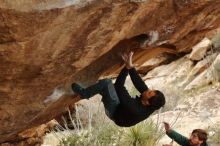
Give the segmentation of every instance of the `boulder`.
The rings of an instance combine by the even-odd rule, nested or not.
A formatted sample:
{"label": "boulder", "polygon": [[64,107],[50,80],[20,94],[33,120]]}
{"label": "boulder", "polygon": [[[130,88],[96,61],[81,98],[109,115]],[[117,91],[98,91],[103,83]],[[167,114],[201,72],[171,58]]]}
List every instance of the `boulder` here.
{"label": "boulder", "polygon": [[214,62],[213,63],[213,68],[216,76],[215,76],[220,83],[220,53],[216,58]]}
{"label": "boulder", "polygon": [[[122,67],[122,60],[118,54],[132,50],[135,51],[134,62],[140,65],[147,61],[148,59],[153,58],[163,53],[170,53],[178,55],[182,53],[190,52],[192,47],[199,42],[201,38],[208,37],[219,27],[220,9],[220,2],[216,1],[206,1],[202,0],[185,2],[176,0],[170,1],[165,1],[155,0],[140,2],[117,1],[83,0],[74,1],[64,0],[47,0],[43,1],[29,0],[10,1],[0,0],[0,82],[0,143],[11,141],[17,141],[19,137],[18,134],[27,129],[46,123],[67,110],[65,108],[80,100],[74,96],[67,96],[62,94],[49,102],[44,102],[47,97],[56,97],[51,96],[57,87],[69,87],[72,82],[78,82],[84,85],[89,85],[95,82],[101,77],[117,74]],[[143,47],[143,38],[149,38],[149,40]]]}
{"label": "boulder", "polygon": [[212,63],[215,59],[217,55],[217,53],[215,53],[210,55],[209,55],[205,57],[205,58],[198,62],[196,64],[189,72],[187,75],[187,76],[181,84],[180,82],[180,86],[183,87],[187,86],[187,84],[188,84],[197,77],[198,77],[198,75],[205,71],[210,67]]}
{"label": "boulder", "polygon": [[205,55],[208,49],[210,49],[212,43],[210,42],[212,41],[207,38],[204,38],[202,41],[195,45],[192,49],[192,51],[189,57],[191,60],[195,60],[197,61],[202,59]]}

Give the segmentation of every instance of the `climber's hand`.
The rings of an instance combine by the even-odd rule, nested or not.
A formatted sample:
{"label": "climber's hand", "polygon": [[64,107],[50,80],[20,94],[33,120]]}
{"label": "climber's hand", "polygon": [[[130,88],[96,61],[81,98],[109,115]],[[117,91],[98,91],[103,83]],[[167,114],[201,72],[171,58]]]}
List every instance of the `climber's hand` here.
{"label": "climber's hand", "polygon": [[134,67],[133,63],[132,62],[132,58],[134,53],[133,52],[129,52],[129,54],[125,53],[121,55],[123,60],[124,60],[125,64],[127,69],[130,69]]}
{"label": "climber's hand", "polygon": [[167,133],[168,132],[171,130],[169,123],[165,122],[162,123],[164,123],[164,127]]}

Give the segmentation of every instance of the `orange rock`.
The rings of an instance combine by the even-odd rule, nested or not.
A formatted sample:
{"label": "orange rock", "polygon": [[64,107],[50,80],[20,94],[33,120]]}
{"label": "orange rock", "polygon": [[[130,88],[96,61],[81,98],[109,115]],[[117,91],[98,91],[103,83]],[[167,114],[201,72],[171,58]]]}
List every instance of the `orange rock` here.
{"label": "orange rock", "polygon": [[[53,91],[58,86],[68,86],[73,82],[80,82],[86,85],[93,83],[100,77],[104,75],[109,76],[117,74],[122,65],[121,59],[118,54],[133,49],[135,50],[134,62],[140,65],[147,60],[163,53],[177,54],[183,52],[190,52],[192,47],[201,40],[204,36],[209,37],[220,26],[220,2],[199,0],[186,3],[183,1],[167,1],[153,0],[145,2],[140,2],[114,1],[110,3],[109,1],[92,1],[89,3],[66,4],[63,0],[37,1],[31,0],[27,1],[23,0],[18,1],[1,1],[0,6],[0,102],[0,143],[18,140],[17,134],[25,130],[48,122],[65,111],[68,106],[73,104],[81,99],[70,96],[63,96],[53,103],[44,104],[43,102]],[[149,36],[150,41],[143,49],[143,43],[135,37],[142,34]],[[154,36],[151,37],[150,32],[156,32]],[[31,132],[25,134],[36,135]],[[162,45],[157,47],[158,43]]]}

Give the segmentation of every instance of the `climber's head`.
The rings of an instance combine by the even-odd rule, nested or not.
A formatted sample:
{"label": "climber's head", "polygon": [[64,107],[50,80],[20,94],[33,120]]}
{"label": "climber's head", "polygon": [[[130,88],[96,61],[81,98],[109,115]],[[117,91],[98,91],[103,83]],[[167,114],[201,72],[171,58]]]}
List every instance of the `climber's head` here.
{"label": "climber's head", "polygon": [[163,93],[158,90],[146,90],[146,91],[142,93],[141,97],[141,101],[144,106],[151,106],[155,108],[155,109],[159,109],[161,107],[165,104],[165,98],[163,94]]}

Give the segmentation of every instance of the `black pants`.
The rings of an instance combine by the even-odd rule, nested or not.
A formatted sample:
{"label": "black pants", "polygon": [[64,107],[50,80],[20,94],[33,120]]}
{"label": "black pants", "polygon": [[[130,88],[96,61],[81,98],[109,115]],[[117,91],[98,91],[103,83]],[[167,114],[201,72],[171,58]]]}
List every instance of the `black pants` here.
{"label": "black pants", "polygon": [[110,119],[114,120],[114,115],[115,111],[120,104],[123,105],[127,105],[131,97],[130,96],[124,85],[125,83],[126,78],[128,74],[128,70],[125,68],[123,69],[122,69],[117,78],[115,82],[115,84],[113,84],[111,79],[107,79],[99,80],[97,83],[86,88],[84,88],[79,85],[75,83],[72,84],[72,88],[74,92],[78,93],[81,97],[83,99],[87,99],[95,95],[96,94],[101,94],[102,96],[102,101],[104,105],[106,114]]}
{"label": "black pants", "polygon": [[114,114],[117,107],[120,103],[120,101],[116,92],[115,87],[117,87],[113,84],[111,79],[102,79],[104,80],[99,80],[97,83],[86,88],[82,88],[80,85],[73,83],[72,86],[73,91],[79,94],[80,94],[81,98],[86,99],[87,99],[95,95],[96,94],[101,94],[102,96],[102,101],[104,105],[106,114],[110,119],[114,120]]}

